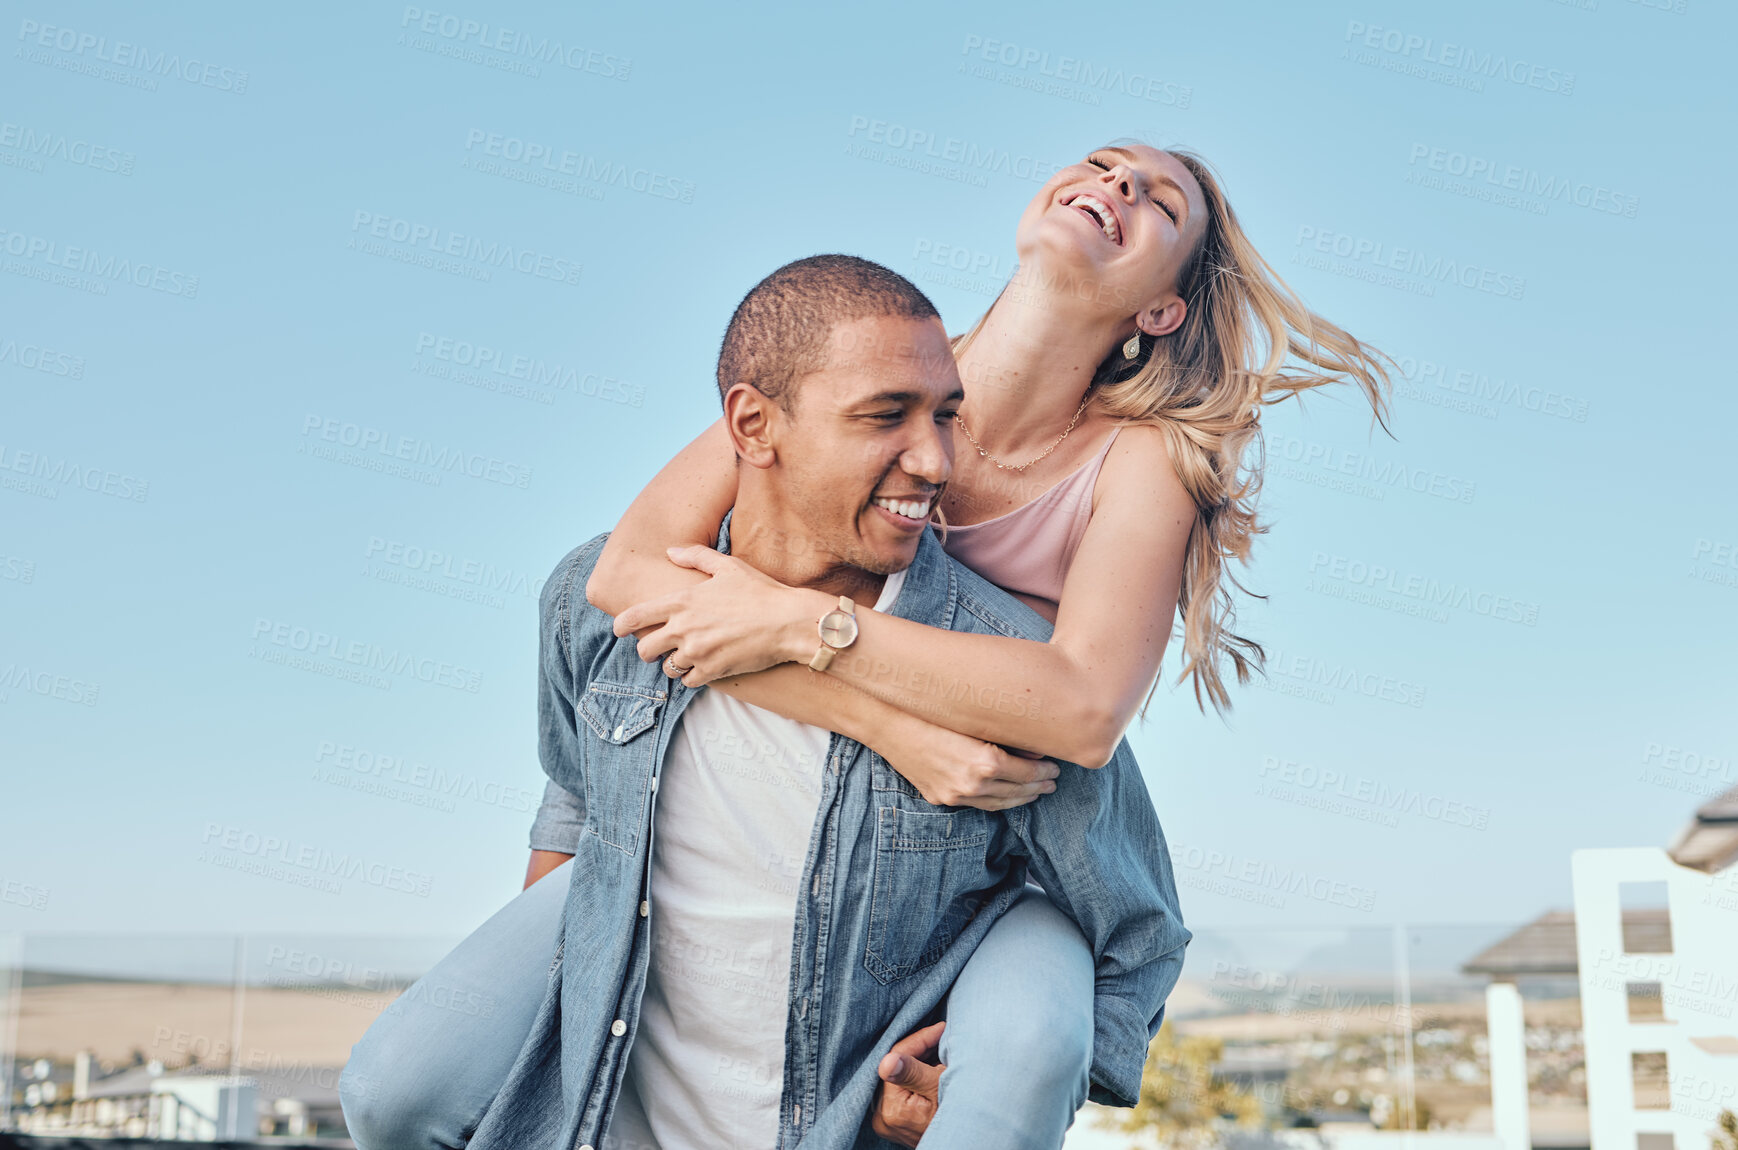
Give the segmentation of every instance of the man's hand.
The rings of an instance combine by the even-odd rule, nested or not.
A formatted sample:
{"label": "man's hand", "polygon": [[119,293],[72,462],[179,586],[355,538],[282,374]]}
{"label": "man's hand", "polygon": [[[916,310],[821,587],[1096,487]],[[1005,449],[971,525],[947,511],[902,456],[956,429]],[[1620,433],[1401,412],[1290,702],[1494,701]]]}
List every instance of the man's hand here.
{"label": "man's hand", "polygon": [[877,1068],[882,1084],[878,1086],[871,1121],[872,1130],[880,1137],[904,1146],[915,1148],[931,1122],[938,1106],[939,1079],[944,1066],[931,1062],[946,1024],[941,1022],[919,1030],[894,1044]]}

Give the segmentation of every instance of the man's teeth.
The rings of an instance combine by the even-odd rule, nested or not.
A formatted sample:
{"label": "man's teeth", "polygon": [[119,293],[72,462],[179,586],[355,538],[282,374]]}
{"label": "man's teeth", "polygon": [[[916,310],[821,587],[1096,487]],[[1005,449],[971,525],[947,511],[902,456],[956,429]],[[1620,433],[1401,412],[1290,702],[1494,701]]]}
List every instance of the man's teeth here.
{"label": "man's teeth", "polygon": [[921,502],[901,501],[879,498],[873,500],[877,506],[909,519],[920,520],[927,519],[930,511],[930,501],[926,500]]}

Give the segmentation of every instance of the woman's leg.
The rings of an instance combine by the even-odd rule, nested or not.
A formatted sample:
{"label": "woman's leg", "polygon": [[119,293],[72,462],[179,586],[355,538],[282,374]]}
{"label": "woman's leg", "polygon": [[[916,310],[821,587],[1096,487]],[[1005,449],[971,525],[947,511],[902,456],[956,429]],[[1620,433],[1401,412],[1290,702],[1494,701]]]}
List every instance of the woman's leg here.
{"label": "woman's leg", "polygon": [[465,1146],[516,1060],[545,994],[559,936],[572,863],[567,863],[540,879],[482,925],[384,1011],[355,1046],[339,1084],[346,1125],[359,1150],[456,1150]]}
{"label": "woman's leg", "polygon": [[1093,1039],[1094,965],[1091,951],[1078,926],[1035,888],[1028,888],[1020,901],[994,925],[959,975],[949,996],[940,1053],[944,1064],[937,1113],[922,1140],[922,1150],[1056,1150],[1088,1092]]}

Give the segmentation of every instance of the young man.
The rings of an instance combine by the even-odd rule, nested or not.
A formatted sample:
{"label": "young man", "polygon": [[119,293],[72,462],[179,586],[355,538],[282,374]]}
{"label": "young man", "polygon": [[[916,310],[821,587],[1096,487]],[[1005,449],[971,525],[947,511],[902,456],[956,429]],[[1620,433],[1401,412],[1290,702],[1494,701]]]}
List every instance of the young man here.
{"label": "young man", "polygon": [[[649,663],[583,595],[602,537],[566,556],[543,590],[539,701],[542,762],[558,794],[573,796],[572,864],[552,963],[534,1013],[504,1012],[487,1038],[458,1041],[517,1051],[462,1087],[482,1108],[427,1137],[397,1138],[384,1132],[406,1113],[391,1102],[438,1042],[367,1035],[346,1071],[346,1111],[360,1147],[470,1145],[474,1150],[848,1147],[875,1141],[866,1122],[883,1054],[933,1017],[972,950],[1033,874],[1079,924],[1098,963],[1090,1072],[1111,1096],[1130,1102],[1187,940],[1157,819],[1127,744],[1097,772],[1062,764],[1055,794],[1001,813],[931,806],[876,754],[856,742],[667,676],[682,670]],[[1043,639],[1048,626],[1026,607],[948,558],[920,520],[886,513],[876,501],[929,503],[951,474],[951,415],[963,392],[936,309],[909,281],[865,260],[827,255],[787,265],[758,285],[736,310],[719,363],[726,422],[742,464],[739,495],[719,547],[780,580],[840,597],[820,628],[817,660],[849,647],[856,611],[881,610],[942,628]],[[508,932],[509,907],[477,933]],[[428,979],[455,980],[446,961]]]}

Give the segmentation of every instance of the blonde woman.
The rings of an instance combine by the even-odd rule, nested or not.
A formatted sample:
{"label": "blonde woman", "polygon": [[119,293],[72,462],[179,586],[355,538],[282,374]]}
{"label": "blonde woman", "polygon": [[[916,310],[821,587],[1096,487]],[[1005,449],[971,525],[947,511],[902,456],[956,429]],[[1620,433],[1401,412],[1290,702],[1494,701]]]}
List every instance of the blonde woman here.
{"label": "blonde woman", "polygon": [[[821,673],[807,669],[825,597],[781,584],[708,547],[735,498],[735,457],[719,424],[702,434],[652,481],[614,531],[587,590],[592,603],[617,616],[617,633],[639,632],[641,657],[790,718],[835,730],[876,750],[930,802],[1003,810],[1054,790],[1055,758],[1093,768],[1105,764],[1153,688],[1177,616],[1182,620],[1182,670],[1200,706],[1229,707],[1225,671],[1245,682],[1262,649],[1233,632],[1237,583],[1226,564],[1247,559],[1257,523],[1260,409],[1329,382],[1350,381],[1385,418],[1386,358],[1305,308],[1250,243],[1208,166],[1192,154],[1132,144],[1101,148],[1056,174],[1030,202],[1016,228],[1017,273],[980,321],[953,344],[967,396],[958,413],[953,479],[932,498],[866,506],[861,514],[937,520],[947,551],[1055,622],[1049,643],[948,632],[889,615],[865,612],[855,642]],[[942,1104],[924,1133],[930,1110],[914,1095],[890,1088],[874,1121],[879,1134],[926,1147],[1059,1144],[1096,1060],[1091,1035],[1093,956],[1073,923],[1035,889],[994,926],[956,983],[940,1038]],[[935,1027],[888,1055],[882,1077],[906,1086],[924,1080],[917,1056],[935,1047]],[[533,861],[531,880],[565,858],[549,852]]]}

